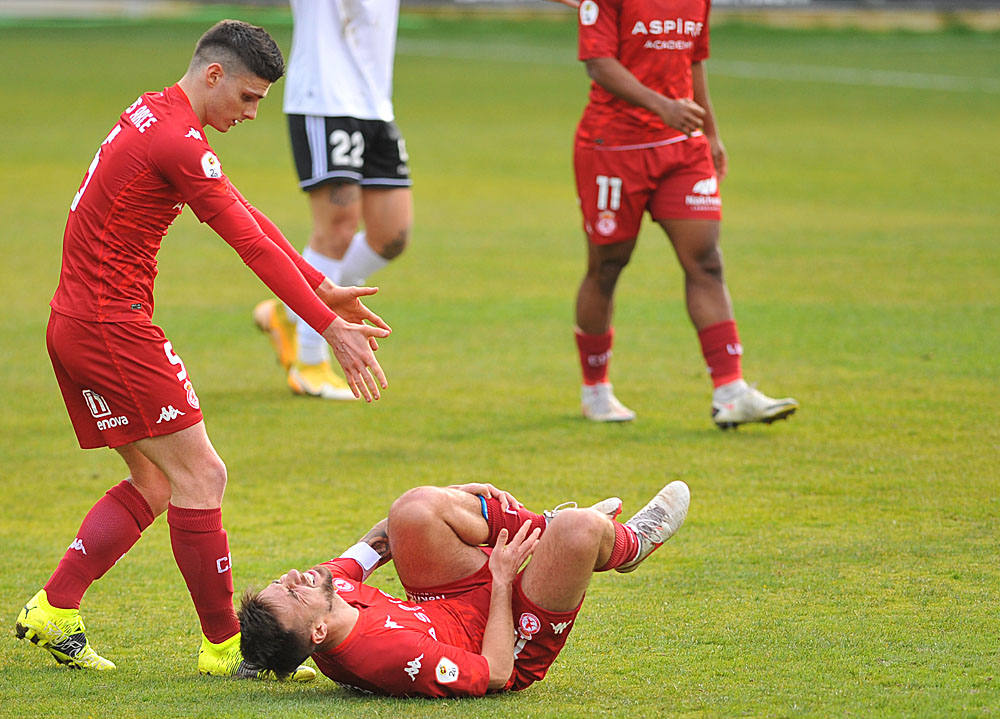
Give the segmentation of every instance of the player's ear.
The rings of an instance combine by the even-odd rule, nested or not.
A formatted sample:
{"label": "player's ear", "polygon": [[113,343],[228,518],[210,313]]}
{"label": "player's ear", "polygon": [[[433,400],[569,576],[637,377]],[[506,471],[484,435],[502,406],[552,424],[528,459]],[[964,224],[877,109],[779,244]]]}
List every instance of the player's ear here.
{"label": "player's ear", "polygon": [[217,62],[212,62],[207,65],[203,71],[206,82],[209,87],[215,87],[223,78],[225,74],[224,70],[221,64]]}
{"label": "player's ear", "polygon": [[318,621],[311,627],[310,638],[311,642],[315,645],[321,645],[328,635],[328,629],[325,621]]}

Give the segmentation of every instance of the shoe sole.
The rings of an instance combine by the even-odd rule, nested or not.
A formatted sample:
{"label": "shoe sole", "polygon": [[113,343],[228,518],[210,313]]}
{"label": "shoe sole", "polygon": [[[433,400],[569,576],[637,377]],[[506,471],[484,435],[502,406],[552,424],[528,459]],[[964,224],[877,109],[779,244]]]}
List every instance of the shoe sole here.
{"label": "shoe sole", "polygon": [[776,421],[782,420],[786,419],[796,412],[799,407],[791,407],[778,411],[776,414],[756,420],[750,420],[739,422],[715,422],[716,426],[722,430],[735,429],[743,424],[760,423],[769,425]]}

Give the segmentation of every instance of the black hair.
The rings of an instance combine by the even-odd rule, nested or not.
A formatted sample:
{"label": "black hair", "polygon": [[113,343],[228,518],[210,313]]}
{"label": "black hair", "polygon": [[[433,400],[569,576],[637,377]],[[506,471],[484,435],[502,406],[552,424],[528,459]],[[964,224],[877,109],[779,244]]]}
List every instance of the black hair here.
{"label": "black hair", "polygon": [[285,677],[293,673],[297,668],[312,652],[313,646],[308,637],[282,628],[269,605],[260,598],[258,589],[248,588],[243,594],[240,608],[237,614],[241,629],[240,647],[244,660],[258,668],[274,671],[278,676]]}
{"label": "black hair", "polygon": [[265,29],[242,21],[227,19],[219,22],[204,33],[197,43],[191,65],[202,65],[212,62],[218,62],[225,67],[235,61],[248,71],[260,78],[272,83],[283,76],[285,69],[282,53],[273,39]]}

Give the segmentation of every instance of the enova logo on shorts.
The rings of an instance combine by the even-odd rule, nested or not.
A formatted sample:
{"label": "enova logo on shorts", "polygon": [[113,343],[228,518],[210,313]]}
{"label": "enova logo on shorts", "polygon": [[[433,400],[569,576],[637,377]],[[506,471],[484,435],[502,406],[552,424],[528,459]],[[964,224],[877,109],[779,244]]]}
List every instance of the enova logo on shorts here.
{"label": "enova logo on shorts", "polygon": [[82,390],[83,397],[92,416],[97,420],[96,425],[98,430],[103,431],[112,428],[129,424],[128,418],[124,415],[116,416],[112,416],[112,411],[108,403],[103,396],[89,389]]}

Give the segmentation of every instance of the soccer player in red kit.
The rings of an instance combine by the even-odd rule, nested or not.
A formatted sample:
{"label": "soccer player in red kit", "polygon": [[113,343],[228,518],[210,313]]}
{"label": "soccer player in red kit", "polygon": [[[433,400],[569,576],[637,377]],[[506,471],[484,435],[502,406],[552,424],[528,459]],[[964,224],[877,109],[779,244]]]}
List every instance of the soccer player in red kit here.
{"label": "soccer player in red kit", "polygon": [[607,375],[614,333],[612,323],[614,290],[621,272],[631,258],[644,211],[664,228],[684,272],[687,312],[696,329],[713,384],[712,417],[722,429],[749,422],[770,422],[790,416],[799,406],[793,398],[771,399],[744,382],[741,365],[742,348],[724,278],[719,241],[721,210],[719,186],[727,171],[727,156],[717,128],[709,96],[704,62],[709,52],[709,0],[584,0],[579,7],[579,56],[593,81],[588,102],[576,133],[574,159],[577,189],[588,246],[588,267],[578,291],[576,306],[576,337],[583,376],[582,399],[583,416],[596,421],[630,421],[636,416],[615,397]]}
{"label": "soccer player in red kit", "polygon": [[[382,695],[436,697],[481,696],[489,692],[523,689],[542,679],[568,638],[594,571],[631,572],[681,527],[687,513],[691,495],[685,482],[673,481],[624,524],[614,521],[621,510],[621,499],[610,498],[584,510],[564,505],[540,515],[523,508],[511,495],[486,484],[415,488],[393,502],[388,516],[343,555],[304,572],[291,570],[262,590],[245,592],[240,610],[243,651],[249,660],[280,675],[293,670],[310,654],[323,674],[343,685]],[[403,601],[364,583],[371,571],[391,558],[408,597]]]}
{"label": "soccer player in red kit", "polygon": [[[206,675],[261,676],[265,674],[243,662],[239,649],[239,626],[232,604],[231,556],[219,509],[227,479],[226,468],[207,437],[199,400],[183,362],[160,328],[152,323],[156,255],[167,229],[186,205],[226,241],[265,284],[328,339],[355,392],[371,402],[387,384],[375,356],[377,339],[389,335],[389,327],[359,301],[374,288],[339,288],[306,263],[265,215],[248,203],[226,177],[204,134],[208,125],[221,132],[256,116],[259,102],[285,70],[281,52],[265,30],[242,22],[226,19],[202,35],[186,73],[175,85],[142,95],[126,108],[99,148],[71,204],[64,235],[61,279],[52,301],[46,341],[55,373],[81,448],[112,447],[127,464],[130,477],[113,487],[92,507],[51,578],[17,615],[16,634],[48,650],[56,660],[73,668],[113,669],[115,665],[97,654],[87,640],[79,611],[84,592],[131,548],[157,516],[166,511],[173,554],[193,600],[204,634],[197,668]],[[308,679],[316,673],[304,667],[295,678]]]}

